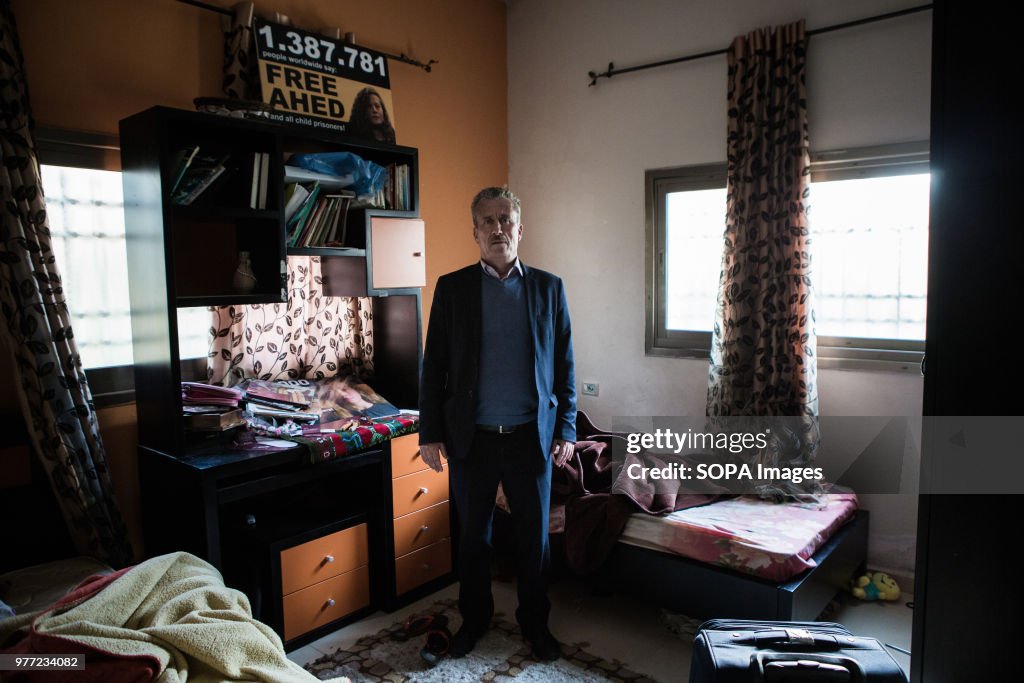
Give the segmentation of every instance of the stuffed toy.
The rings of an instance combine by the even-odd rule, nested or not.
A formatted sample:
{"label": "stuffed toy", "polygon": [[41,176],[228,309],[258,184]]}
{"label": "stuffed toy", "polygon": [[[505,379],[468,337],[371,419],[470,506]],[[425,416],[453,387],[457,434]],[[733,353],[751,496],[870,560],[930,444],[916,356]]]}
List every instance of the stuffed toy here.
{"label": "stuffed toy", "polygon": [[882,572],[869,572],[857,578],[852,583],[851,592],[855,597],[865,600],[878,600],[891,601],[898,600],[901,594],[899,586],[891,576]]}

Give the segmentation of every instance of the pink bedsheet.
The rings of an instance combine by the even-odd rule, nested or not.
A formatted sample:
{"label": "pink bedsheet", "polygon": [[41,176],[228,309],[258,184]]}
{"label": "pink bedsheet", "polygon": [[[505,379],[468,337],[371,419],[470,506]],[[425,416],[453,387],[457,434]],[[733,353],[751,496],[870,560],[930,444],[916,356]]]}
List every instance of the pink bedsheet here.
{"label": "pink bedsheet", "polygon": [[857,508],[857,496],[852,494],[826,494],[820,504],[785,503],[779,504],[748,496],[718,501],[712,504],[681,510],[661,517],[640,513],[632,515],[621,537],[621,542],[678,554],[697,560],[750,574],[776,582],[785,581],[816,565],[812,556],[835,531],[852,517]]}

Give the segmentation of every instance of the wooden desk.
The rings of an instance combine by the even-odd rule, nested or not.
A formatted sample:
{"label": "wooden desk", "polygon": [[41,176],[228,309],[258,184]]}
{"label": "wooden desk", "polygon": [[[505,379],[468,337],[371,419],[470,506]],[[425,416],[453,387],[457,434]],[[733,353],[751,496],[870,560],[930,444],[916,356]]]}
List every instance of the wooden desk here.
{"label": "wooden desk", "polygon": [[[299,446],[271,452],[208,446],[178,458],[146,447],[138,449],[147,557],[182,550],[206,559],[223,572],[226,584],[248,594],[255,616],[276,629],[291,650],[376,609],[394,610],[451,582],[451,523],[448,511],[448,476],[427,470],[415,455],[415,433],[335,460],[311,465],[306,451]],[[425,532],[405,529],[410,519],[429,529]]]}

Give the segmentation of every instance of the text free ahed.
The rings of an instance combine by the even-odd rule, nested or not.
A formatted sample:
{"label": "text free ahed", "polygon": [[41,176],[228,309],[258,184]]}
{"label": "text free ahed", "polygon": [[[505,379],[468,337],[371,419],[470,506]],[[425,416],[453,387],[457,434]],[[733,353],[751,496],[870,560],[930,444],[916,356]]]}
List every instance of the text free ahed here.
{"label": "text free ahed", "polygon": [[336,118],[342,118],[345,114],[345,105],[338,97],[337,81],[333,77],[302,69],[269,63],[265,67],[265,74],[271,89],[269,104],[276,107],[312,115]]}

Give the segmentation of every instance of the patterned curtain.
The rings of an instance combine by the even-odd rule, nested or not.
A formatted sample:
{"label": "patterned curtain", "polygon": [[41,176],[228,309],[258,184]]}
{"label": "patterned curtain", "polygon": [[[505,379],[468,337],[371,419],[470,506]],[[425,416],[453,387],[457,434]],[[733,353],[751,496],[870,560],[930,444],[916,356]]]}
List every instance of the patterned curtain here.
{"label": "patterned curtain", "polygon": [[0,95],[2,99],[0,195],[3,206],[0,228],[0,333],[13,356],[15,382],[33,444],[54,491],[78,553],[93,556],[119,568],[133,561],[125,526],[114,497],[91,394],[75,342],[59,271],[54,257],[35,148],[23,58],[9,1],[0,0]]}
{"label": "patterned curtain", "polygon": [[[807,39],[803,21],[771,29],[762,29],[735,39],[728,53],[727,215],[722,266],[712,344],[706,414],[714,420],[737,416],[794,416],[798,420],[761,420],[755,431],[769,430],[768,447],[756,455],[759,462],[772,467],[801,467],[815,459],[820,439],[816,377],[816,344],[812,306],[810,242],[806,201],[809,194],[810,169],[805,84]],[[823,489],[817,482],[792,483],[786,480],[761,483],[756,490],[765,498],[814,497]]]}
{"label": "patterned curtain", "polygon": [[373,323],[371,298],[323,296],[320,257],[293,257],[288,258],[288,302],[284,303],[216,307],[212,309],[214,320],[207,372],[208,382],[217,385],[232,386],[247,378],[270,380],[289,379],[320,379],[337,375],[352,375],[367,379],[373,373]]}
{"label": "patterned curtain", "polygon": [[222,23],[225,39],[223,78],[222,88],[226,97],[233,99],[261,101],[261,93],[256,61],[253,33],[254,2],[240,2],[235,5],[232,17],[222,17]]}
{"label": "patterned curtain", "polygon": [[763,29],[735,39],[728,53],[729,84],[727,209],[725,243],[712,348],[707,407],[708,416],[753,415],[790,416],[817,415],[816,364],[810,277],[810,243],[806,202],[809,192],[809,158],[805,89],[806,37],[802,21],[773,29]]}

